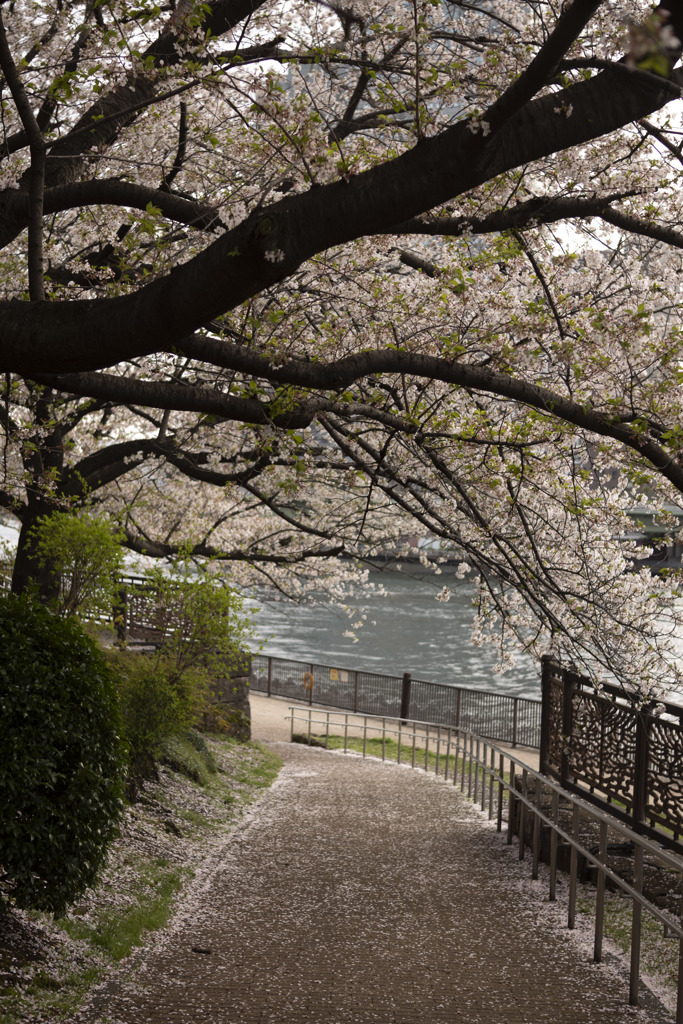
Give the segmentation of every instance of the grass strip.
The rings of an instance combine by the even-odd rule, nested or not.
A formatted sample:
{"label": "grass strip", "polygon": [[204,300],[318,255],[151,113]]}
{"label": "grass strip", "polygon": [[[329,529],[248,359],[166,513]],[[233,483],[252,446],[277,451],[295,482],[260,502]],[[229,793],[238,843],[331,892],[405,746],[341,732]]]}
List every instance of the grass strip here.
{"label": "grass strip", "polygon": [[134,901],[123,913],[112,914],[103,912],[98,915],[96,924],[87,924],[76,918],[64,918],[61,924],[72,939],[83,940],[104,951],[116,963],[129,954],[132,948],[141,944],[146,934],[163,928],[171,916],[174,898],[192,872],[188,868],[181,869],[142,862],[139,866],[139,882],[130,894]]}
{"label": "grass strip", "polygon": [[[452,753],[448,756],[440,749],[437,763],[436,739],[430,741],[430,748],[427,753],[425,746],[416,744],[414,748],[412,743],[401,743],[399,760],[399,745],[397,740],[387,738],[383,741],[381,737],[372,737],[365,740],[365,752],[367,756],[410,765],[431,771],[444,776],[448,766],[448,776],[452,781],[455,764],[458,782],[462,780],[463,758]],[[345,749],[345,740],[343,736],[318,734],[310,736],[315,743],[328,749],[339,750]],[[346,739],[346,749],[355,752],[363,753],[364,749],[363,737],[350,737]],[[477,776],[480,784],[484,774],[484,768],[472,765],[472,787]],[[465,761],[465,788],[469,786],[469,761]],[[505,772],[503,777],[509,782],[509,773]],[[307,736],[301,735],[301,742],[306,742]],[[488,786],[490,776],[487,769],[486,780]],[[424,736],[417,739],[424,745]]]}
{"label": "grass strip", "polygon": [[[677,993],[679,956],[679,940],[674,935],[668,936],[664,934],[664,928],[660,921],[644,912],[641,921],[641,973],[658,980],[673,997]],[[625,894],[607,891],[605,897],[604,935],[627,957],[630,952],[631,942],[632,900]],[[577,908],[580,914],[594,922],[595,917],[596,895],[584,884],[584,894],[577,898]]]}

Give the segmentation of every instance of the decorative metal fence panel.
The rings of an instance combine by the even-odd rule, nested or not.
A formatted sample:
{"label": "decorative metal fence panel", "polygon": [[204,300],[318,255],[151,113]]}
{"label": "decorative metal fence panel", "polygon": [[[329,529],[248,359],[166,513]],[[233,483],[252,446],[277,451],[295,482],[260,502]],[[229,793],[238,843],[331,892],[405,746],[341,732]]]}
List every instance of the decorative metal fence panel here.
{"label": "decorative metal fence panel", "polygon": [[515,745],[539,746],[540,740],[541,704],[538,700],[411,679],[410,675],[393,676],[277,658],[264,655],[253,655],[251,687],[255,691],[366,714],[417,719],[439,725],[469,728],[488,738]]}
{"label": "decorative metal fence panel", "polygon": [[655,715],[653,707],[641,705],[623,689],[607,683],[597,692],[591,680],[544,659],[542,686],[541,770],[559,780],[563,786],[627,821],[636,830],[653,837],[667,846],[683,851],[683,707],[663,701],[663,717]]}
{"label": "decorative metal fence panel", "polygon": [[606,700],[598,694],[581,690],[574,693],[571,703],[572,715],[571,739],[567,756],[570,771],[576,783],[599,789],[612,799],[620,802],[632,812],[635,781],[635,771],[637,712],[632,708]]}
{"label": "decorative metal fence panel", "polygon": [[554,775],[559,778],[562,768],[562,758],[564,750],[563,737],[563,687],[562,680],[547,670],[543,677],[542,686],[542,719],[541,742],[541,763],[546,764],[546,772]]}
{"label": "decorative metal fence panel", "polygon": [[648,814],[653,822],[662,827],[668,827],[683,835],[683,725],[675,726],[671,723],[655,719],[651,719],[648,740]]}

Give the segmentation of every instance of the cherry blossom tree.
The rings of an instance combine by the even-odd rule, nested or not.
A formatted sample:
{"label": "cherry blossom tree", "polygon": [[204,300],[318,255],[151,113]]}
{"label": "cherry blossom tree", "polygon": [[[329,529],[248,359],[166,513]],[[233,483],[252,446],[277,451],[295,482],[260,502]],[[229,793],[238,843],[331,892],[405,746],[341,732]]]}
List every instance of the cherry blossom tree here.
{"label": "cherry blossom tree", "polygon": [[[285,435],[267,440],[241,429],[237,432],[187,416],[176,415],[175,423],[167,413],[124,407],[65,395],[16,380],[2,414],[6,428],[0,504],[20,523],[20,536],[13,568],[13,589],[20,592],[36,580],[47,598],[54,585],[49,562],[41,558],[34,541],[41,520],[57,511],[94,510],[118,524],[117,534],[133,552],[162,558],[191,550],[195,558],[230,563],[233,581],[246,586],[264,582],[290,596],[300,596],[312,581],[338,593],[340,582],[331,557],[344,552],[332,524],[322,525],[319,512],[324,488],[333,495],[336,485],[325,480],[327,472],[341,466],[340,457],[317,455],[317,522],[308,526],[297,521],[297,510],[291,506],[301,444]],[[355,569],[343,576],[359,576]],[[333,516],[337,524],[342,512]]]}
{"label": "cherry blossom tree", "polygon": [[508,638],[538,653],[549,649],[647,689],[677,677],[667,643],[677,626],[676,581],[627,572],[624,510],[644,493],[655,505],[678,501],[683,485],[680,402],[681,328],[678,301],[682,246],[680,106],[683,4],[426,2],[180,0],[171,2],[0,2],[3,140],[0,150],[0,235],[4,297],[0,304],[0,351],[6,436],[2,504],[30,519],[59,502],[96,500],[115,510],[134,548],[162,553],[189,537],[199,553],[266,569],[282,587],[294,564],[336,553],[363,556],[416,528],[441,538],[479,580],[477,640],[494,631],[505,661]]}

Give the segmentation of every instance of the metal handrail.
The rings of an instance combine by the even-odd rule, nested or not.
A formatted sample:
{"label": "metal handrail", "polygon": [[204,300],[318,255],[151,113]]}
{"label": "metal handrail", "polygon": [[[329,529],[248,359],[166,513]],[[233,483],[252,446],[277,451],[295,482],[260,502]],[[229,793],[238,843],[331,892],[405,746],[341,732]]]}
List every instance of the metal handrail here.
{"label": "metal handrail", "polygon": [[[520,809],[519,832],[519,859],[523,861],[525,853],[525,815],[530,812],[533,821],[532,878],[537,880],[540,855],[541,828],[544,824],[551,832],[549,900],[556,900],[557,856],[558,839],[564,841],[571,848],[568,911],[568,928],[575,927],[579,856],[598,870],[593,960],[601,962],[604,927],[605,882],[607,878],[632,899],[632,910],[629,1003],[637,1006],[640,980],[641,918],[644,910],[665,926],[680,943],[676,1024],[683,1024],[683,920],[677,921],[650,901],[642,892],[644,859],[646,855],[683,877],[683,860],[603,811],[572,793],[490,741],[467,729],[387,716],[357,715],[290,705],[291,737],[295,732],[295,722],[303,722],[309,739],[314,733],[314,727],[321,728],[329,740],[331,726],[343,726],[344,752],[348,751],[349,730],[359,730],[363,739],[362,757],[366,757],[368,733],[382,735],[382,760],[386,760],[386,739],[399,737],[398,761],[401,757],[401,740],[406,737],[413,750],[409,759],[415,768],[418,740],[424,745],[424,770],[429,770],[430,741],[436,743],[435,773],[439,774],[445,748],[444,780],[448,781],[449,762],[453,756],[453,783],[485,812],[492,819],[495,813],[497,830],[502,832],[505,798],[507,794],[507,843],[512,844],[512,806],[516,801]],[[634,877],[631,885],[606,864],[608,829],[634,845]],[[579,841],[579,824],[582,816],[599,824],[600,839],[598,852],[587,848]],[[560,798],[572,807],[572,827],[569,833],[558,822]],[[540,806],[543,790],[553,798],[550,817]],[[533,799],[527,794],[530,779],[535,780],[536,791]],[[506,759],[509,764],[508,779],[505,770]],[[498,797],[494,809],[494,790]],[[522,789],[515,788],[518,778]]]}

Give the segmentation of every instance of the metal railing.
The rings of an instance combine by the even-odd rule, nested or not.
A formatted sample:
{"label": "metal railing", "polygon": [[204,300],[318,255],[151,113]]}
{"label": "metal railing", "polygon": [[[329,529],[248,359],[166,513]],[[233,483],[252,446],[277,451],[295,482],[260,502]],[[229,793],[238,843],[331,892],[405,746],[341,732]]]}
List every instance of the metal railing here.
{"label": "metal railing", "polygon": [[468,728],[485,737],[514,746],[538,747],[540,743],[541,701],[500,693],[413,679],[410,673],[395,676],[257,654],[252,659],[250,687],[254,691],[347,710],[359,713],[425,720],[445,726]]}
{"label": "metal railing", "polygon": [[540,767],[542,772],[555,778],[565,790],[570,790],[626,822],[635,830],[683,855],[683,799],[680,782],[683,772],[683,706],[664,701],[658,703],[658,715],[652,706],[640,703],[622,687],[605,682],[597,691],[592,680],[560,665],[545,656],[542,660],[542,718]]}
{"label": "metal railing", "polygon": [[[359,715],[290,705],[291,735],[298,733],[329,743],[331,735],[343,737],[343,751],[348,752],[350,737],[362,738],[362,756],[367,756],[368,740],[375,736],[381,738],[381,760],[386,760],[389,740],[398,743],[396,760],[440,774],[495,820],[498,832],[507,824],[507,843],[511,845],[515,831],[519,837],[519,860],[525,860],[525,835],[531,835],[532,879],[538,879],[543,831],[549,839],[549,901],[557,899],[558,851],[561,843],[570,850],[567,928],[575,928],[580,857],[597,871],[593,957],[595,963],[601,962],[605,922],[605,895],[607,879],[632,901],[631,923],[629,1003],[638,1006],[643,911],[660,923],[666,934],[680,942],[675,1024],[683,1024],[683,917],[676,918],[653,903],[643,892],[645,858],[676,874],[680,892],[683,887],[683,860],[581,798],[562,789],[555,781],[533,770],[506,751],[468,729],[442,726],[420,721],[406,721],[398,717]],[[633,881],[621,877],[608,863],[608,837],[633,846]],[[588,848],[582,837],[589,824],[598,835],[598,845]],[[567,829],[560,820],[560,808],[571,810],[571,825]]]}

